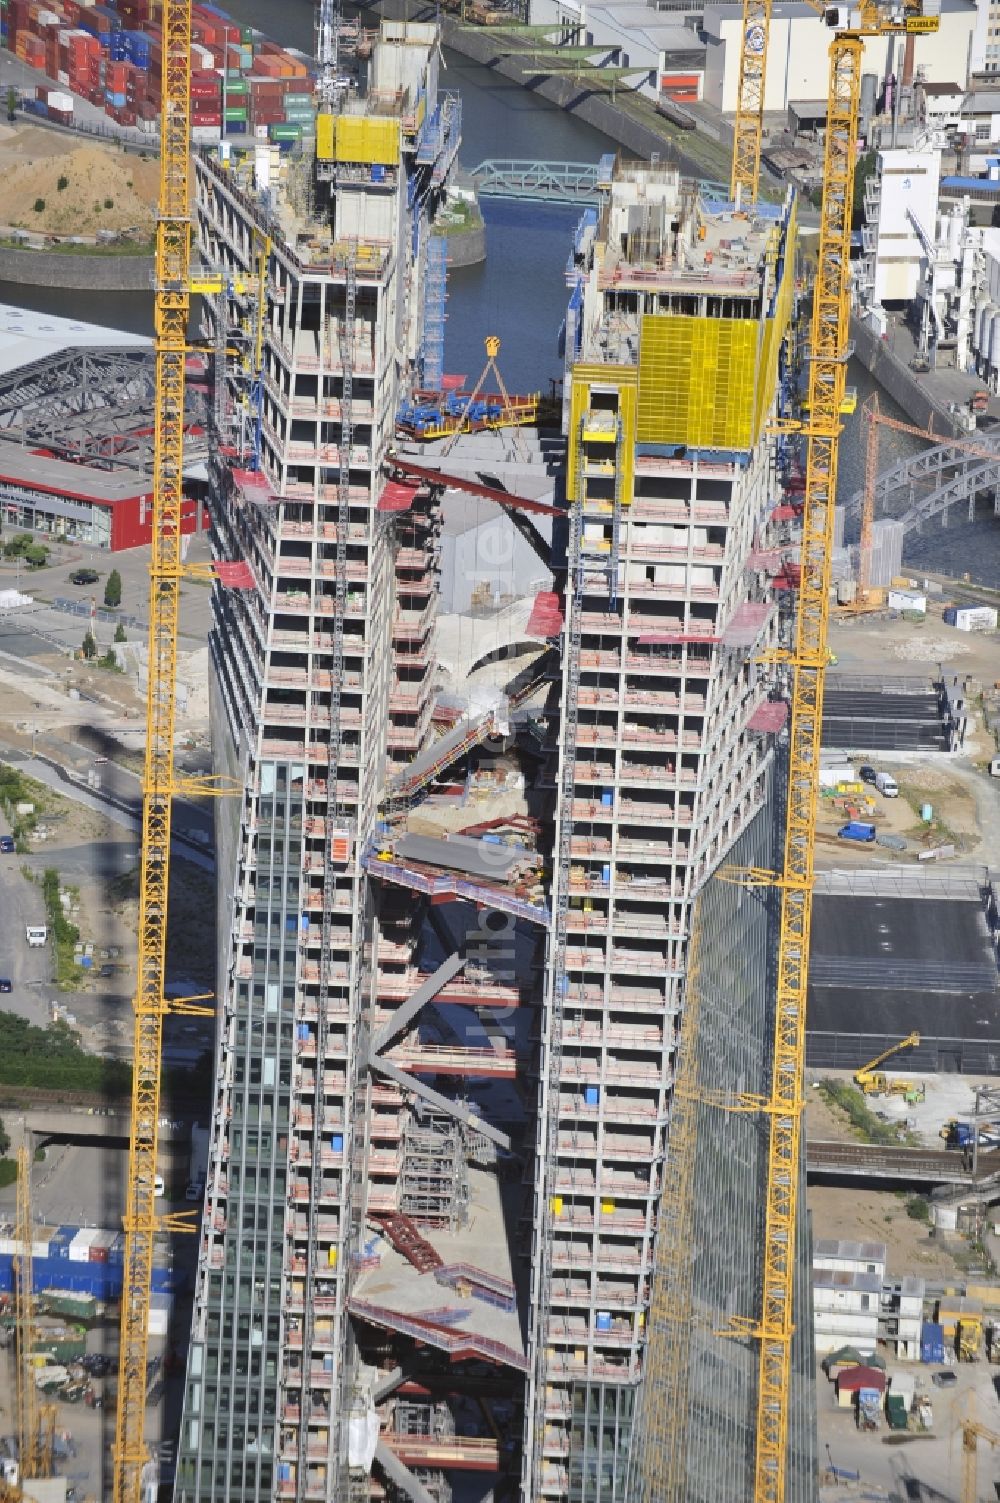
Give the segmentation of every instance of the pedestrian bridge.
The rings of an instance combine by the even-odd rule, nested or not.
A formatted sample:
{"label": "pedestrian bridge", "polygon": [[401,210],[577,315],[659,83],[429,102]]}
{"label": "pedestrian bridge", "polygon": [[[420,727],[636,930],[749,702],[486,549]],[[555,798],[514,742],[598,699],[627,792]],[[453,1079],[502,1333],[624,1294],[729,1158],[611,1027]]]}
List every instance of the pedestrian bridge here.
{"label": "pedestrian bridge", "polygon": [[[480,197],[550,202],[556,204],[593,204],[609,191],[615,160],[615,154],[606,154],[596,163],[523,159],[487,159],[471,170],[471,176]],[[729,186],[710,180],[702,180],[696,186],[707,196],[729,199]]]}

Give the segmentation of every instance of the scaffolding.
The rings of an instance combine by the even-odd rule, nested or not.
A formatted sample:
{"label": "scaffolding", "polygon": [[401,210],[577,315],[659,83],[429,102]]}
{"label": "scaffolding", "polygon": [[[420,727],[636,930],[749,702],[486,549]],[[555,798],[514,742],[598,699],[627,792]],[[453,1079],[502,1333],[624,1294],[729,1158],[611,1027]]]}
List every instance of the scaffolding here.
{"label": "scaffolding", "polygon": [[435,391],[441,388],[444,368],[444,354],[447,263],[447,241],[444,235],[432,234],[428,236],[424,316],[423,385]]}
{"label": "scaffolding", "polygon": [[420,1226],[458,1230],[468,1219],[469,1191],[468,1173],[463,1133],[459,1124],[449,1117],[423,1108],[420,1102],[415,1102],[408,1116],[404,1132],[400,1196],[400,1209]]}
{"label": "scaffolding", "polygon": [[[564,1004],[568,984],[567,963],[570,899],[570,873],[574,824],[572,814],[575,790],[584,586],[582,465],[576,467],[580,491],[570,508],[566,584],[567,608],[562,719],[562,760],[557,815],[558,827],[554,881],[556,895],[551,940],[553,988],[548,1058],[541,1061],[540,1076],[547,1086],[548,1100],[539,1104],[545,1115],[545,1190],[553,1183],[557,1149]],[[535,1355],[535,1411],[526,1427],[531,1451],[531,1475],[539,1477],[544,1443],[548,1347],[547,1328],[551,1320],[551,1287],[553,1263],[554,1199],[548,1192],[534,1212],[541,1220],[542,1234],[538,1242],[541,1252],[536,1295],[541,1327]]]}

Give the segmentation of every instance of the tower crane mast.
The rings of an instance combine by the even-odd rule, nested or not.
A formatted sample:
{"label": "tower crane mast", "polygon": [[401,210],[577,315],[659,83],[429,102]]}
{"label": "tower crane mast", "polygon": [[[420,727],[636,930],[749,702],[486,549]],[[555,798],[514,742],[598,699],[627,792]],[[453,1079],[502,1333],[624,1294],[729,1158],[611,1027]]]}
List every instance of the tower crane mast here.
{"label": "tower crane mast", "polygon": [[33,1236],[30,1177],[32,1157],[30,1145],[25,1141],[17,1151],[16,1234],[18,1247],[14,1289],[15,1293],[16,1379],[19,1458],[22,1480],[43,1475],[39,1464],[39,1405],[38,1392],[30,1371],[34,1308],[32,1244]]}
{"label": "tower crane mast", "polygon": [[191,238],[189,169],[191,0],[164,0],[160,177],[156,238],[154,458],[150,572],[146,744],[142,791],[141,859],[131,1125],[124,1225],[125,1236],[116,1437],[113,1465],[113,1503],[141,1503],[143,1474],[149,1460],[144,1437],[149,1310],[156,1218],[154,1192],[157,1162],[166,943],[172,798],[176,790],[174,755],[176,672],[180,577],[185,378],[190,302]]}
{"label": "tower crane mast", "polygon": [[824,15],[833,29],[817,268],[813,291],[808,396],[807,453],[795,643],[790,655],[792,682],[786,829],[782,871],[776,880],[781,896],[771,1089],[763,1108],[770,1122],[764,1234],[762,1308],[759,1323],[746,1328],[759,1339],[754,1503],[785,1503],[788,1454],[794,1276],[798,1222],[806,1010],[823,701],[828,652],[827,633],[841,410],[845,390],[850,308],[850,242],[864,38],[901,32],[937,30],[937,18],[897,4],[891,11],[870,0],[857,5],[828,6]]}
{"label": "tower crane mast", "polygon": [[731,174],[731,191],[733,198],[743,204],[753,203],[756,199],[759,185],[767,56],[772,0],[744,0],[742,19],[741,46]]}

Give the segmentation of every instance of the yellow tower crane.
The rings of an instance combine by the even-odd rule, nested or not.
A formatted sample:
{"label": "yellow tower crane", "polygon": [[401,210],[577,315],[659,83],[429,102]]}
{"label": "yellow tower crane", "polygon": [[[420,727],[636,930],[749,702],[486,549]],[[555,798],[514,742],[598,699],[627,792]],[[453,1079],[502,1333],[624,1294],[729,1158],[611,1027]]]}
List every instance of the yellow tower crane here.
{"label": "yellow tower crane", "polygon": [[138,951],[129,1157],[124,1222],[125,1240],[113,1494],[114,1503],[141,1503],[144,1475],[150,1460],[145,1440],[149,1308],[155,1235],[161,1231],[192,1232],[192,1213],[157,1218],[155,1206],[163,1019],[168,1011],[186,1015],[212,1015],[203,995],[167,1002],[164,995],[172,804],[173,797],[238,793],[242,790],[230,779],[177,777],[174,759],[177,648],[181,576],[222,580],[228,587],[247,588],[253,579],[236,580],[214,565],[182,564],[182,501],[186,356],[192,291],[259,296],[253,355],[259,370],[265,323],[263,308],[270,241],[265,238],[257,259],[257,277],[192,267],[190,201],[190,80],[191,0],[163,0],[161,147],[155,270],[155,392],[152,525],[150,564],[146,743],[144,768]]}
{"label": "yellow tower crane", "polygon": [[181,571],[181,522],[186,358],[190,304],[191,241],[189,163],[190,0],[164,0],[160,177],[156,242],[154,468],[150,566],[147,717],[143,791],[137,980],[135,1004],[132,1110],[124,1227],[125,1235],[116,1436],[113,1464],[113,1503],[140,1503],[147,1450],[144,1437],[149,1307],[155,1234],[158,1229],[154,1195],[157,1162],[166,941],[172,799],[177,789],[174,762],[177,633]]}
{"label": "yellow tower crane", "polygon": [[772,0],[744,0],[742,20],[742,40],[738,81],[731,177],[731,192],[734,199],[747,206],[756,200],[759,183],[767,56]]}
{"label": "yellow tower crane", "polygon": [[[966,1418],[961,1421],[962,1441],[962,1480],[961,1503],[979,1503],[978,1478],[978,1440],[984,1440],[994,1448],[1000,1444],[1000,1434],[974,1420]],[[989,1491],[992,1496],[995,1490],[991,1483]]]}
{"label": "yellow tower crane", "polygon": [[786,1493],[792,1338],[794,1329],[793,1288],[797,1241],[807,986],[824,684],[828,660],[827,629],[841,409],[845,394],[850,308],[850,243],[863,50],[865,37],[937,29],[937,16],[916,14],[915,4],[883,9],[875,0],[864,0],[860,5],[828,6],[824,17],[833,28],[817,270],[814,284],[809,361],[806,483],[802,518],[801,571],[794,647],[789,657],[792,680],[787,816],[783,868],[774,880],[782,893],[770,1096],[761,1105],[770,1122],[763,1258],[762,1306],[759,1321],[733,1322],[733,1331],[755,1336],[760,1342],[755,1443],[754,1503],[783,1503]]}

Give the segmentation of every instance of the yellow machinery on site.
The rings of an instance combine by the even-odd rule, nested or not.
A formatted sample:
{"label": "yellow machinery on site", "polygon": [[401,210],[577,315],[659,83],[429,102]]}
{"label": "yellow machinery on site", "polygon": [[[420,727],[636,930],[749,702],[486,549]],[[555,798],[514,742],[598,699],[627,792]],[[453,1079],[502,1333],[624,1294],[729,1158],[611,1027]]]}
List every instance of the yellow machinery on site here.
{"label": "yellow machinery on site", "polygon": [[889,1079],[884,1072],[877,1069],[884,1061],[903,1049],[920,1046],[920,1033],[913,1032],[883,1051],[856,1071],[853,1078],[854,1082],[865,1095],[903,1094],[909,1100],[910,1094],[914,1092],[914,1099],[922,1099],[923,1091],[916,1083],[898,1079]]}

